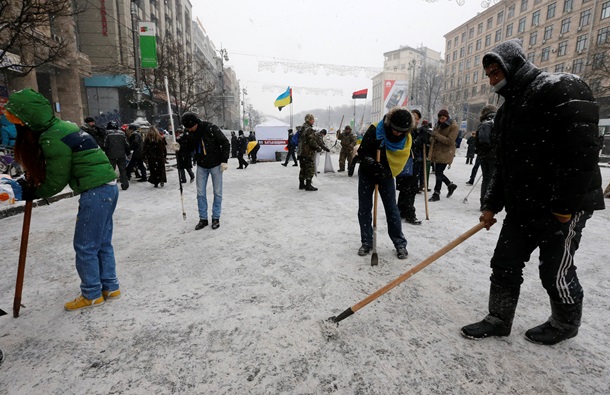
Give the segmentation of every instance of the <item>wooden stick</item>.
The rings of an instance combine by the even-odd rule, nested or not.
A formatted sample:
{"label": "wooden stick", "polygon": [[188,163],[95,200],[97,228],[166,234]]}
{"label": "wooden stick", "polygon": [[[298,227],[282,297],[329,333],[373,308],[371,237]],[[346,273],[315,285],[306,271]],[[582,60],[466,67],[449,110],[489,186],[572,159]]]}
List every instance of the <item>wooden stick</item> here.
{"label": "wooden stick", "polygon": [[18,317],[21,305],[21,300],[23,285],[28,243],[32,206],[32,200],[28,200],[25,204],[24,217],[22,231],[19,259],[14,301],[13,308],[13,314],[16,319]]}
{"label": "wooden stick", "polygon": [[[378,266],[378,256],[376,247],[377,231],[377,220],[378,198],[378,183],[376,183],[375,186],[374,198],[373,217],[373,249],[371,259],[371,266]],[[380,161],[380,151],[378,148],[376,156],[376,162],[379,163]]]}
{"label": "wooden stick", "polygon": [[342,312],[339,316],[329,318],[329,321],[337,323],[353,314],[373,301],[394,288],[448,252],[485,227],[484,222],[481,222],[442,248],[408,271],[404,273],[388,284],[351,307]]}
{"label": "wooden stick", "polygon": [[424,184],[424,190],[425,208],[426,220],[429,220],[428,199],[428,183],[427,176],[428,178],[427,169],[427,159],[426,150],[426,146],[424,143],[423,148],[423,162]]}

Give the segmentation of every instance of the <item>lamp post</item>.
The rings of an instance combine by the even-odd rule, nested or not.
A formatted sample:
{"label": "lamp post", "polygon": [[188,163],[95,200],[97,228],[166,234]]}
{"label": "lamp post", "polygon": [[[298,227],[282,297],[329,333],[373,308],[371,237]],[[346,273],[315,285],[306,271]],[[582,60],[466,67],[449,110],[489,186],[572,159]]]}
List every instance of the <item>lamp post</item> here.
{"label": "lamp post", "polygon": [[248,89],[244,88],[242,90],[242,115],[243,121],[242,127],[245,132],[246,128],[246,122],[245,109],[246,111],[245,102],[245,97],[247,94],[247,90]]}
{"label": "lamp post", "polygon": [[134,62],[135,85],[136,101],[136,119],[133,124],[142,125],[147,125],[146,114],[142,107],[141,75],[141,65],[139,47],[139,39],[138,18],[136,1],[132,0],[131,5],[132,32],[133,38]]}
{"label": "lamp post", "polygon": [[410,87],[410,101],[409,105],[411,106],[414,105],[414,100],[415,102],[414,95],[414,89],[415,73],[417,64],[417,60],[416,59],[412,59],[409,63],[408,70],[412,70],[412,75]]}
{"label": "lamp post", "polygon": [[224,61],[229,61],[228,53],[227,50],[221,47],[222,48],[218,51],[220,54],[221,70],[219,74],[221,85],[221,89],[222,111],[222,118],[223,128],[225,128],[225,97],[224,74]]}

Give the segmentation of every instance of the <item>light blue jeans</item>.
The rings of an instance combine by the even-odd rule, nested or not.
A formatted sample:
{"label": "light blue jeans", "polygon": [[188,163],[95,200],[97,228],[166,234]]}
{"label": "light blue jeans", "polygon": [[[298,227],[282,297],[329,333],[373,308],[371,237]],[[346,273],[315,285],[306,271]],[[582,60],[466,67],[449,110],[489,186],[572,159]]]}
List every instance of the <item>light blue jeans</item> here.
{"label": "light blue jeans", "polygon": [[113,291],[119,289],[119,284],[116,273],[116,263],[112,244],[113,224],[113,215],[118,201],[118,185],[104,185],[84,192],[80,195],[78,212],[73,243],[76,254],[76,268],[81,280],[81,292],[84,297],[91,300],[99,298],[103,291]]}
{"label": "light blue jeans", "polygon": [[197,194],[197,198],[199,214],[200,219],[208,219],[208,206],[206,190],[207,186],[208,177],[211,176],[214,196],[212,210],[212,219],[220,219],[222,202],[222,172],[219,164],[218,166],[209,169],[197,165],[197,176],[196,180]]}

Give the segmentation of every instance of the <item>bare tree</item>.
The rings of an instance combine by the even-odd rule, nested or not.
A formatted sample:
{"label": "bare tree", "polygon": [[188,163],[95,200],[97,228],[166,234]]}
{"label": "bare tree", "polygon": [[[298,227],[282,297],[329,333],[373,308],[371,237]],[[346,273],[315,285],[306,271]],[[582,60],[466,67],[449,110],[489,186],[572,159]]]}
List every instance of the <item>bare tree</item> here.
{"label": "bare tree", "polygon": [[266,120],[266,116],[261,112],[255,109],[254,109],[252,105],[251,104],[248,108],[248,112],[249,124],[250,129],[253,130],[255,126],[256,126],[262,123]]}
{"label": "bare tree", "polygon": [[610,37],[607,41],[598,45],[590,52],[588,62],[587,60],[585,71],[582,75],[583,79],[588,83],[596,97],[604,97],[610,95],[610,54]]}
{"label": "bare tree", "polygon": [[70,52],[70,47],[72,43],[60,34],[56,34],[56,22],[63,17],[73,17],[76,13],[72,6],[72,0],[0,0],[0,70],[18,70],[24,74],[28,74],[34,69],[45,64],[64,61]]}
{"label": "bare tree", "polygon": [[422,99],[420,101],[422,104],[422,116],[428,119],[432,119],[435,111],[440,103],[440,92],[443,82],[443,75],[440,67],[436,67],[430,64],[424,64],[419,73],[416,90],[418,91],[418,97]]}
{"label": "bare tree", "polygon": [[218,99],[220,95],[217,78],[213,71],[203,65],[196,64],[191,55],[186,53],[183,46],[178,42],[167,38],[158,44],[157,52],[158,56],[158,68],[150,70],[146,70],[143,74],[143,83],[149,92],[165,93],[164,77],[167,77],[171,103],[177,114],[196,109],[200,117],[208,119],[220,113],[221,108]]}

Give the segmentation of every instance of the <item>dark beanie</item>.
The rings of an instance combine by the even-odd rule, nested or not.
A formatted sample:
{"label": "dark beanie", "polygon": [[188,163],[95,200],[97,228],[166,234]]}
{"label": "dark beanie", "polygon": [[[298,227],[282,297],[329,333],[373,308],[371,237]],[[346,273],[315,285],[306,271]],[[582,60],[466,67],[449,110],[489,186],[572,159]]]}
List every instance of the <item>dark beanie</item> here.
{"label": "dark beanie", "polygon": [[390,127],[394,130],[398,132],[408,132],[411,128],[413,123],[413,119],[411,113],[407,110],[402,108],[398,108],[391,113],[390,118]]}
{"label": "dark beanie", "polygon": [[238,135],[243,135],[243,131],[241,130],[239,130],[238,133]]}
{"label": "dark beanie", "polygon": [[445,109],[443,109],[439,111],[438,116],[439,117],[444,116],[448,118],[449,118],[449,114],[447,110]]}
{"label": "dark beanie", "polygon": [[484,118],[488,116],[489,114],[497,112],[497,108],[493,105],[487,105],[482,109],[481,114],[481,118]]}
{"label": "dark beanie", "polygon": [[87,123],[91,122],[95,122],[95,119],[91,117],[86,117],[88,118],[85,118],[84,122]]}

